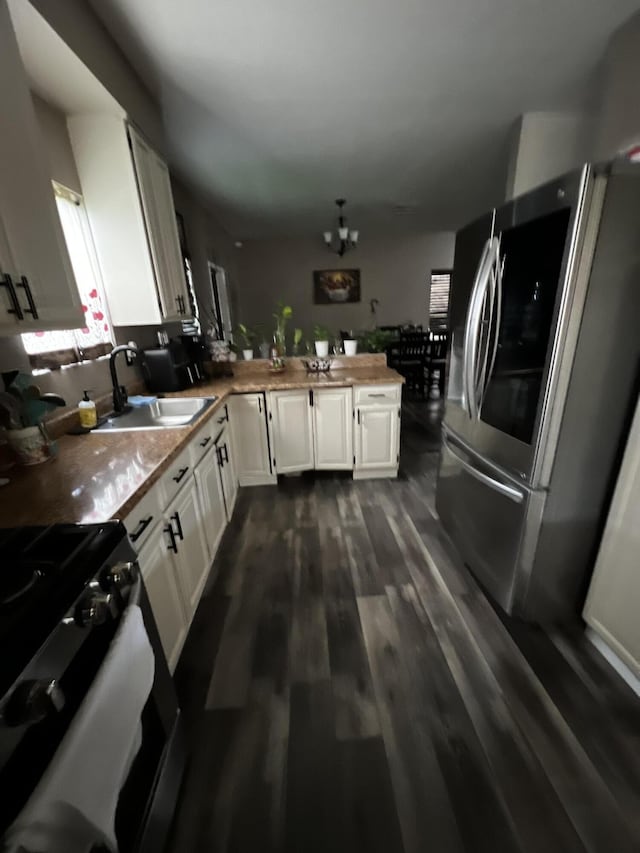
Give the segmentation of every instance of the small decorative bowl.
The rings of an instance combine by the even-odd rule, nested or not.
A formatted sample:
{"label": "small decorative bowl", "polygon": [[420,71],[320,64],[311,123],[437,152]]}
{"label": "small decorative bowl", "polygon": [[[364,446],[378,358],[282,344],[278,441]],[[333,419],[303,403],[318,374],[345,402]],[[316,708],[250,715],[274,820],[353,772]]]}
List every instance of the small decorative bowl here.
{"label": "small decorative bowl", "polygon": [[308,372],[318,373],[319,372],[326,372],[330,370],[332,362],[332,358],[315,358],[311,359],[302,359],[302,362]]}

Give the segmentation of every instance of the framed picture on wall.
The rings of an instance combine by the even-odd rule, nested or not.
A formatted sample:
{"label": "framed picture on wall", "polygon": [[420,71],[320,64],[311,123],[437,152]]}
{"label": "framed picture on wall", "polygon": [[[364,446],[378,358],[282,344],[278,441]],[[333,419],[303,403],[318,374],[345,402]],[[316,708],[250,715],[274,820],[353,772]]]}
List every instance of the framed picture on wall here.
{"label": "framed picture on wall", "polygon": [[314,304],[334,304],[360,302],[361,298],[360,269],[343,269],[341,270],[317,270],[313,272]]}

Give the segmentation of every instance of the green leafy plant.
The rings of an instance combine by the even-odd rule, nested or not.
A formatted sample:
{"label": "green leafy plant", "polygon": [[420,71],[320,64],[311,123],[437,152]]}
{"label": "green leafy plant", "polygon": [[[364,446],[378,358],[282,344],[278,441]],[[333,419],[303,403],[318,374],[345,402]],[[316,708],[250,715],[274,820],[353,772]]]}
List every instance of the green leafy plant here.
{"label": "green leafy plant", "polygon": [[376,329],[362,333],[357,339],[360,352],[380,353],[384,352],[389,345],[396,337],[394,333],[382,330]]}
{"label": "green leafy plant", "polygon": [[325,327],[321,325],[314,325],[313,330],[313,336],[315,341],[329,341],[330,337],[330,331]]}
{"label": "green leafy plant", "polygon": [[293,317],[293,311],[291,306],[284,304],[282,300],[279,300],[276,307],[277,311],[273,315],[276,322],[276,328],[274,336],[279,351],[279,355],[282,356],[286,354],[286,328],[287,322]]}
{"label": "green leafy plant", "polygon": [[257,336],[256,331],[242,323],[238,323],[236,332],[244,341],[246,349],[252,349]]}

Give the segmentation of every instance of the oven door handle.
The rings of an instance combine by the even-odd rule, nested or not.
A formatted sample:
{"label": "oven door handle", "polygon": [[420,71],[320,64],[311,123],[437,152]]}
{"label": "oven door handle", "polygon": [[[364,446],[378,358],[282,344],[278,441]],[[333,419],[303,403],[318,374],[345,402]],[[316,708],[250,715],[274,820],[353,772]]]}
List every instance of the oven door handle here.
{"label": "oven door handle", "polygon": [[516,488],[498,480],[479,470],[460,454],[452,443],[448,440],[446,435],[443,435],[443,443],[446,448],[462,466],[464,470],[477,480],[517,504],[522,503],[525,496],[523,492]]}

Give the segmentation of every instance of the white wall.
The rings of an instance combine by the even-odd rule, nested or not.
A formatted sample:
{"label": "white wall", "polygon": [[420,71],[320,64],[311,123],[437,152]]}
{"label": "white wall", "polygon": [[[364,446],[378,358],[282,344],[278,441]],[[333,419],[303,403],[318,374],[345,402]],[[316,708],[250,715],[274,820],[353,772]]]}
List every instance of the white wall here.
{"label": "white wall", "polygon": [[[282,299],[293,307],[294,317],[291,326],[300,327],[309,335],[314,324],[324,325],[336,334],[341,329],[366,329],[372,326],[371,299],[378,299],[377,325],[391,325],[405,323],[428,324],[428,287],[431,269],[452,267],[455,235],[450,232],[375,237],[371,234],[363,234],[358,248],[341,259],[324,248],[321,235],[300,239],[279,239],[246,241],[239,255],[239,264],[242,287],[240,297],[240,321],[252,325],[264,323],[270,337],[273,327],[272,313],[278,300]],[[361,302],[337,305],[313,305],[313,270],[357,267],[361,272]]]}
{"label": "white wall", "polygon": [[596,155],[598,159],[609,159],[632,144],[640,142],[640,12],[633,17],[614,34],[608,45],[603,66],[602,90],[596,137]]}
{"label": "white wall", "polygon": [[510,151],[505,198],[511,199],[578,167],[592,158],[593,152],[594,123],[590,117],[579,113],[532,112],[521,115],[512,128],[510,140]]}

